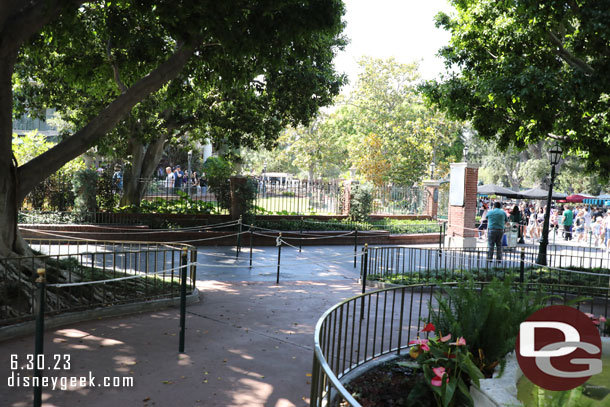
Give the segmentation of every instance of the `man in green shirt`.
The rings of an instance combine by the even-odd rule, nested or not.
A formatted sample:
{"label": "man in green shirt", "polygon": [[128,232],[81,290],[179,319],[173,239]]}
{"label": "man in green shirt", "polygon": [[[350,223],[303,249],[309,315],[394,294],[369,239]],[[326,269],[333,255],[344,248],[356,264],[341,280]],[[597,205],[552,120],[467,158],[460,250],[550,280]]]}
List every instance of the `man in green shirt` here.
{"label": "man in green shirt", "polygon": [[496,248],[497,253],[496,257],[496,261],[500,262],[502,259],[502,239],[503,237],[505,224],[508,222],[508,218],[504,210],[502,210],[500,202],[494,202],[494,209],[488,212],[487,216],[488,224],[488,254],[487,259],[490,263],[493,259],[494,245]]}
{"label": "man in green shirt", "polygon": [[573,213],[568,205],[563,213],[564,238],[566,240],[572,240]]}

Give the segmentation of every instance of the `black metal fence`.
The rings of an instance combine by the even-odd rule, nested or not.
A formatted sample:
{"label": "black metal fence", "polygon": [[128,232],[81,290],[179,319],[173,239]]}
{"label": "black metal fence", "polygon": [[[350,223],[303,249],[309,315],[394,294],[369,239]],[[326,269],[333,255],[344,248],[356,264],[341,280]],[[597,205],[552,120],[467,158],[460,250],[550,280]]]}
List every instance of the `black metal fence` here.
{"label": "black metal fence", "polygon": [[[384,356],[390,357],[406,352],[409,342],[416,337],[433,312],[439,312],[438,302],[435,297],[441,287],[454,286],[455,282],[439,284],[432,283],[401,285],[365,293],[367,277],[377,275],[422,273],[442,277],[449,280],[463,272],[471,273],[479,269],[481,257],[486,261],[485,252],[474,250],[454,250],[420,249],[401,247],[378,247],[367,250],[363,256],[362,268],[363,294],[341,302],[324,313],[317,323],[314,338],[314,351],[310,406],[361,406],[358,402],[345,388],[343,384],[356,374],[357,369]],[[550,295],[549,305],[569,303],[582,311],[610,317],[610,288],[608,283],[610,275],[592,272],[589,276],[600,279],[588,285],[573,284],[573,279],[567,275],[571,270],[555,269],[550,273],[558,278],[554,280],[525,283],[526,292],[542,290]],[[583,248],[574,249],[566,258],[563,252],[566,248],[557,248],[549,255],[562,258],[565,263],[589,253],[588,264],[607,260],[607,256],[589,252]],[[508,272],[510,264],[515,263],[521,268],[525,268],[525,259],[533,257],[534,249],[524,250],[508,254],[505,268],[493,269]],[[531,278],[538,270],[531,270]],[[487,282],[480,282],[481,287]]]}
{"label": "black metal fence", "polygon": [[340,215],[343,211],[342,203],[343,195],[343,190],[341,182],[337,181],[326,182],[322,181],[301,181],[297,180],[284,182],[275,182],[267,180],[263,181],[259,180],[257,184],[257,195],[254,203],[257,213],[293,214],[298,215],[312,214],[335,215]]}
{"label": "black metal fence", "polygon": [[28,257],[0,258],[0,280],[4,291],[0,297],[0,324],[6,325],[33,319],[34,315],[35,270],[42,268],[46,270],[48,284],[47,305],[48,314],[54,314],[148,300],[179,297],[180,291],[178,280],[181,268],[186,267],[180,264],[180,257],[184,250],[188,251],[188,273],[190,277],[189,290],[193,291],[196,274],[196,249],[188,245],[168,245],[151,243],[99,242],[45,239],[34,239],[29,241],[30,247],[41,254]]}
{"label": "black metal fence", "polygon": [[420,187],[412,187],[389,185],[376,186],[373,190],[373,214],[403,215],[408,214],[421,214],[425,213],[426,207],[426,194],[424,189]]}

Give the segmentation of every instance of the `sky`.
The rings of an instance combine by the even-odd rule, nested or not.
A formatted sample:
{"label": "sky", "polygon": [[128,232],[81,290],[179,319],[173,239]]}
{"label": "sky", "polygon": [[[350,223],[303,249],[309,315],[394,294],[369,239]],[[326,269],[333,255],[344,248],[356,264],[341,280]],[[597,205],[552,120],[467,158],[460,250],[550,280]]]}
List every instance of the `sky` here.
{"label": "sky", "polygon": [[368,56],[385,59],[393,57],[400,63],[408,63],[420,59],[420,73],[425,80],[437,77],[444,69],[441,59],[435,56],[438,50],[449,41],[450,36],[448,32],[435,28],[434,17],[440,11],[451,12],[451,6],[444,0],[344,0],[347,14],[343,17],[347,24],[344,34],[349,38],[350,42],[344,51],[339,53],[335,60],[336,69],[349,75],[350,85],[343,89],[348,90],[356,81],[358,73],[357,60],[363,56]]}

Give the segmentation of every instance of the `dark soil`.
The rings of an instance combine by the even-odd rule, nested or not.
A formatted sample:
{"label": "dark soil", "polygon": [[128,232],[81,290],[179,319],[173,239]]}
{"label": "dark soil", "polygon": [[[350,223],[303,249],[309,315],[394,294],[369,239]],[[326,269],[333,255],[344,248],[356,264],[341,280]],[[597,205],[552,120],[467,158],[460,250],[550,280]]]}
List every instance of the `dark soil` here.
{"label": "dark soil", "polygon": [[[371,369],[349,382],[346,388],[363,407],[387,407],[410,406],[426,407],[436,405],[433,394],[425,383],[422,371],[417,368],[410,357],[407,355],[402,357],[386,362]],[[399,365],[402,361],[414,367]]]}

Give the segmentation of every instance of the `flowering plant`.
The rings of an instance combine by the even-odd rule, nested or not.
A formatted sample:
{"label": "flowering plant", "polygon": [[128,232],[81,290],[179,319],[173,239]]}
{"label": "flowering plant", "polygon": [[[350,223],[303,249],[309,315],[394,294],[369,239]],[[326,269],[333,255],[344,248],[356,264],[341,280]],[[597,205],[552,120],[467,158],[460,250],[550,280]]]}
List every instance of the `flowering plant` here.
{"label": "flowering plant", "polygon": [[607,323],[607,319],[602,315],[599,315],[597,318],[594,314],[590,313],[585,313],[586,316],[590,318],[593,324],[599,329],[601,335],[603,333],[610,334],[610,324]]}
{"label": "flowering plant", "polygon": [[[473,384],[478,387],[479,381],[484,376],[473,361],[472,356],[467,347],[465,339],[461,336],[451,343],[452,335],[443,336],[440,332],[439,335],[425,339],[417,339],[410,342],[411,347],[410,354],[422,368],[426,380],[426,384],[430,387],[439,406],[446,407],[458,405],[464,405],[473,406],[473,401],[469,391],[469,385]],[[431,334],[436,328],[432,323],[428,323],[421,332]]]}

